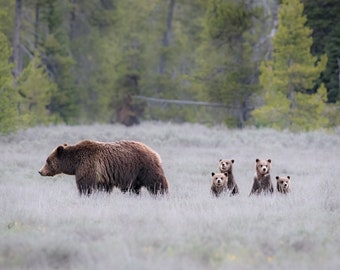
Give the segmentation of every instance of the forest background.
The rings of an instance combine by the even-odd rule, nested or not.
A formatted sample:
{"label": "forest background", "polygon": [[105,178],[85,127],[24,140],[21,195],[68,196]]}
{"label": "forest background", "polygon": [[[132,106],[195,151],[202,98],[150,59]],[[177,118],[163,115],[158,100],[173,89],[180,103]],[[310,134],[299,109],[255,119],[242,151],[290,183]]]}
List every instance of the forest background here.
{"label": "forest background", "polygon": [[138,0],[59,0],[0,0],[0,133],[8,133],[21,128],[44,124],[54,124],[63,122],[67,124],[112,123],[120,120],[119,115],[124,107],[128,106],[127,116],[138,119],[174,121],[178,122],[198,122],[208,124],[224,123],[230,127],[242,127],[250,125],[298,131],[332,127],[340,125],[340,6],[337,0],[285,0],[281,1],[269,0]]}

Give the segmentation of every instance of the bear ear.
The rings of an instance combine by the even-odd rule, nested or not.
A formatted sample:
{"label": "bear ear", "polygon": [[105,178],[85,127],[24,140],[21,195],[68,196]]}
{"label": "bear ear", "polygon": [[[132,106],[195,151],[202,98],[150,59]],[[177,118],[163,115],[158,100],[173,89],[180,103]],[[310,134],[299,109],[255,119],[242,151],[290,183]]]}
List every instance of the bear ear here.
{"label": "bear ear", "polygon": [[279,180],[279,176],[276,176],[276,179]]}
{"label": "bear ear", "polygon": [[271,163],[271,159],[266,160],[270,163]]}
{"label": "bear ear", "polygon": [[227,177],[228,177],[228,173],[226,172],[223,174]]}
{"label": "bear ear", "polygon": [[216,174],[213,172],[210,174],[213,176]]}
{"label": "bear ear", "polygon": [[290,176],[287,176],[287,179],[290,179]]}
{"label": "bear ear", "polygon": [[63,147],[62,145],[58,147],[57,150],[57,155],[59,156],[63,153],[64,149],[64,145]]}
{"label": "bear ear", "polygon": [[259,159],[257,157],[256,162],[259,162]]}
{"label": "bear ear", "polygon": [[66,147],[67,145],[67,143],[65,143],[62,145]]}
{"label": "bear ear", "polygon": [[234,163],[234,160],[232,158],[231,162]]}

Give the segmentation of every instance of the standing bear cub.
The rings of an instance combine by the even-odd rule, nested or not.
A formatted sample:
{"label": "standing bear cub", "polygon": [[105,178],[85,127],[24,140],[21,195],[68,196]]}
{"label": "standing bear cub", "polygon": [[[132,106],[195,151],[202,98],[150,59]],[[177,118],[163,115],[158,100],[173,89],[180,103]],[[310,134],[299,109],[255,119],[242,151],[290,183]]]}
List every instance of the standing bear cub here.
{"label": "standing bear cub", "polygon": [[132,141],[120,141],[109,143],[86,140],[74,145],[64,144],[56,147],[48,157],[45,164],[39,171],[40,175],[45,176],[52,176],[62,173],[70,175],[75,175],[77,187],[80,194],[89,195],[96,190],[101,190],[110,193],[115,186],[123,192],[132,192],[138,194],[143,186],[152,194],[157,195],[158,193],[163,194],[168,192],[168,183],[163,171],[159,155],[154,151],[143,143]]}
{"label": "standing bear cub", "polygon": [[230,192],[230,195],[235,195],[239,193],[238,185],[236,183],[233,173],[233,166],[234,160],[220,159],[219,162],[219,171],[222,173],[227,173],[228,177],[228,180],[227,187]]}
{"label": "standing bear cub", "polygon": [[216,173],[212,172],[211,174],[212,176],[212,178],[211,191],[214,196],[219,197],[222,193],[227,191],[228,174],[226,173]]}
{"label": "standing bear cub", "polygon": [[286,194],[290,192],[290,176],[283,177],[277,176],[276,175],[277,185],[277,191],[281,193]]}
{"label": "standing bear cub", "polygon": [[266,194],[275,192],[274,191],[274,190],[270,175],[271,161],[271,159],[266,160],[262,160],[256,159],[256,170],[254,178],[253,185],[251,191],[249,195],[256,194],[258,195],[262,193]]}

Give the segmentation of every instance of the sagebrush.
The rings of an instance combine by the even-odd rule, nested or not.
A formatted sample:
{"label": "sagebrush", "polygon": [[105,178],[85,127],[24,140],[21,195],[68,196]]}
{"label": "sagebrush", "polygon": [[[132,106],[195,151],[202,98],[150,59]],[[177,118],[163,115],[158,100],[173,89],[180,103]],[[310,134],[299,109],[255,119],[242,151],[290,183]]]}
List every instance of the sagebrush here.
{"label": "sagebrush", "polygon": [[[304,133],[279,132],[269,129],[253,129],[235,130],[219,126],[211,128],[199,125],[150,122],[129,128],[120,125],[66,126],[37,127],[14,134],[0,137],[0,269],[249,269],[338,269],[340,262],[340,190],[339,186],[340,168],[339,164],[340,130],[329,133],[323,131]],[[109,194],[99,192],[89,197],[79,197],[74,177],[62,175],[52,178],[43,178],[37,172],[53,148],[62,143],[73,144],[83,139],[110,141],[125,139],[142,141],[154,149],[161,155],[164,169],[170,185],[170,195],[154,199],[145,189],[140,196],[132,196],[116,190]],[[272,160],[271,177],[275,184],[275,175],[291,175],[291,192],[286,195],[275,193],[271,196],[248,196],[252,185],[256,158]],[[218,172],[218,162],[220,158],[235,159],[233,172],[241,194],[231,197],[227,196],[213,197],[210,192],[211,172]]]}

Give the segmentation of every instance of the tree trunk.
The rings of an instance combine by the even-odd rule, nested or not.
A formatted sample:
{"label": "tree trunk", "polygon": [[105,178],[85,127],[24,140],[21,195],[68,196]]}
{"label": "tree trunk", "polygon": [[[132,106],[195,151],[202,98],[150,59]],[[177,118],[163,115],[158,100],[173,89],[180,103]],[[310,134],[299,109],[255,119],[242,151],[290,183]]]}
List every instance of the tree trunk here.
{"label": "tree trunk", "polygon": [[21,19],[22,13],[22,0],[16,0],[15,9],[14,35],[13,38],[13,61],[15,65],[13,72],[14,77],[17,78],[20,74],[22,70],[22,61],[21,57],[20,40]]}
{"label": "tree trunk", "polygon": [[338,70],[338,85],[339,83],[338,87],[339,89],[338,96],[338,100],[340,100],[340,58],[337,58]]}
{"label": "tree trunk", "polygon": [[39,38],[39,30],[40,16],[39,18],[40,12],[40,8],[39,4],[36,4],[35,9],[35,17],[34,30],[35,28],[34,37],[34,50],[36,50],[38,46]]}
{"label": "tree trunk", "polygon": [[69,37],[71,41],[74,40],[76,31],[76,4],[77,6],[76,0],[71,0],[70,18],[70,23]]}
{"label": "tree trunk", "polygon": [[[295,100],[294,85],[291,83],[290,79],[290,75],[289,78],[289,91],[287,97],[291,102],[290,107],[291,110],[294,110],[296,106]],[[294,62],[292,58],[291,60],[290,58],[288,68],[289,69],[293,66]]]}
{"label": "tree trunk", "polygon": [[[166,24],[166,29],[163,36],[162,43],[163,50],[161,53],[159,65],[159,75],[163,75],[165,73],[167,57],[166,54],[167,54],[166,50],[169,46],[171,37],[171,33],[173,16],[174,8],[175,4],[175,0],[170,0],[168,14]],[[161,92],[160,86],[157,92]]]}

